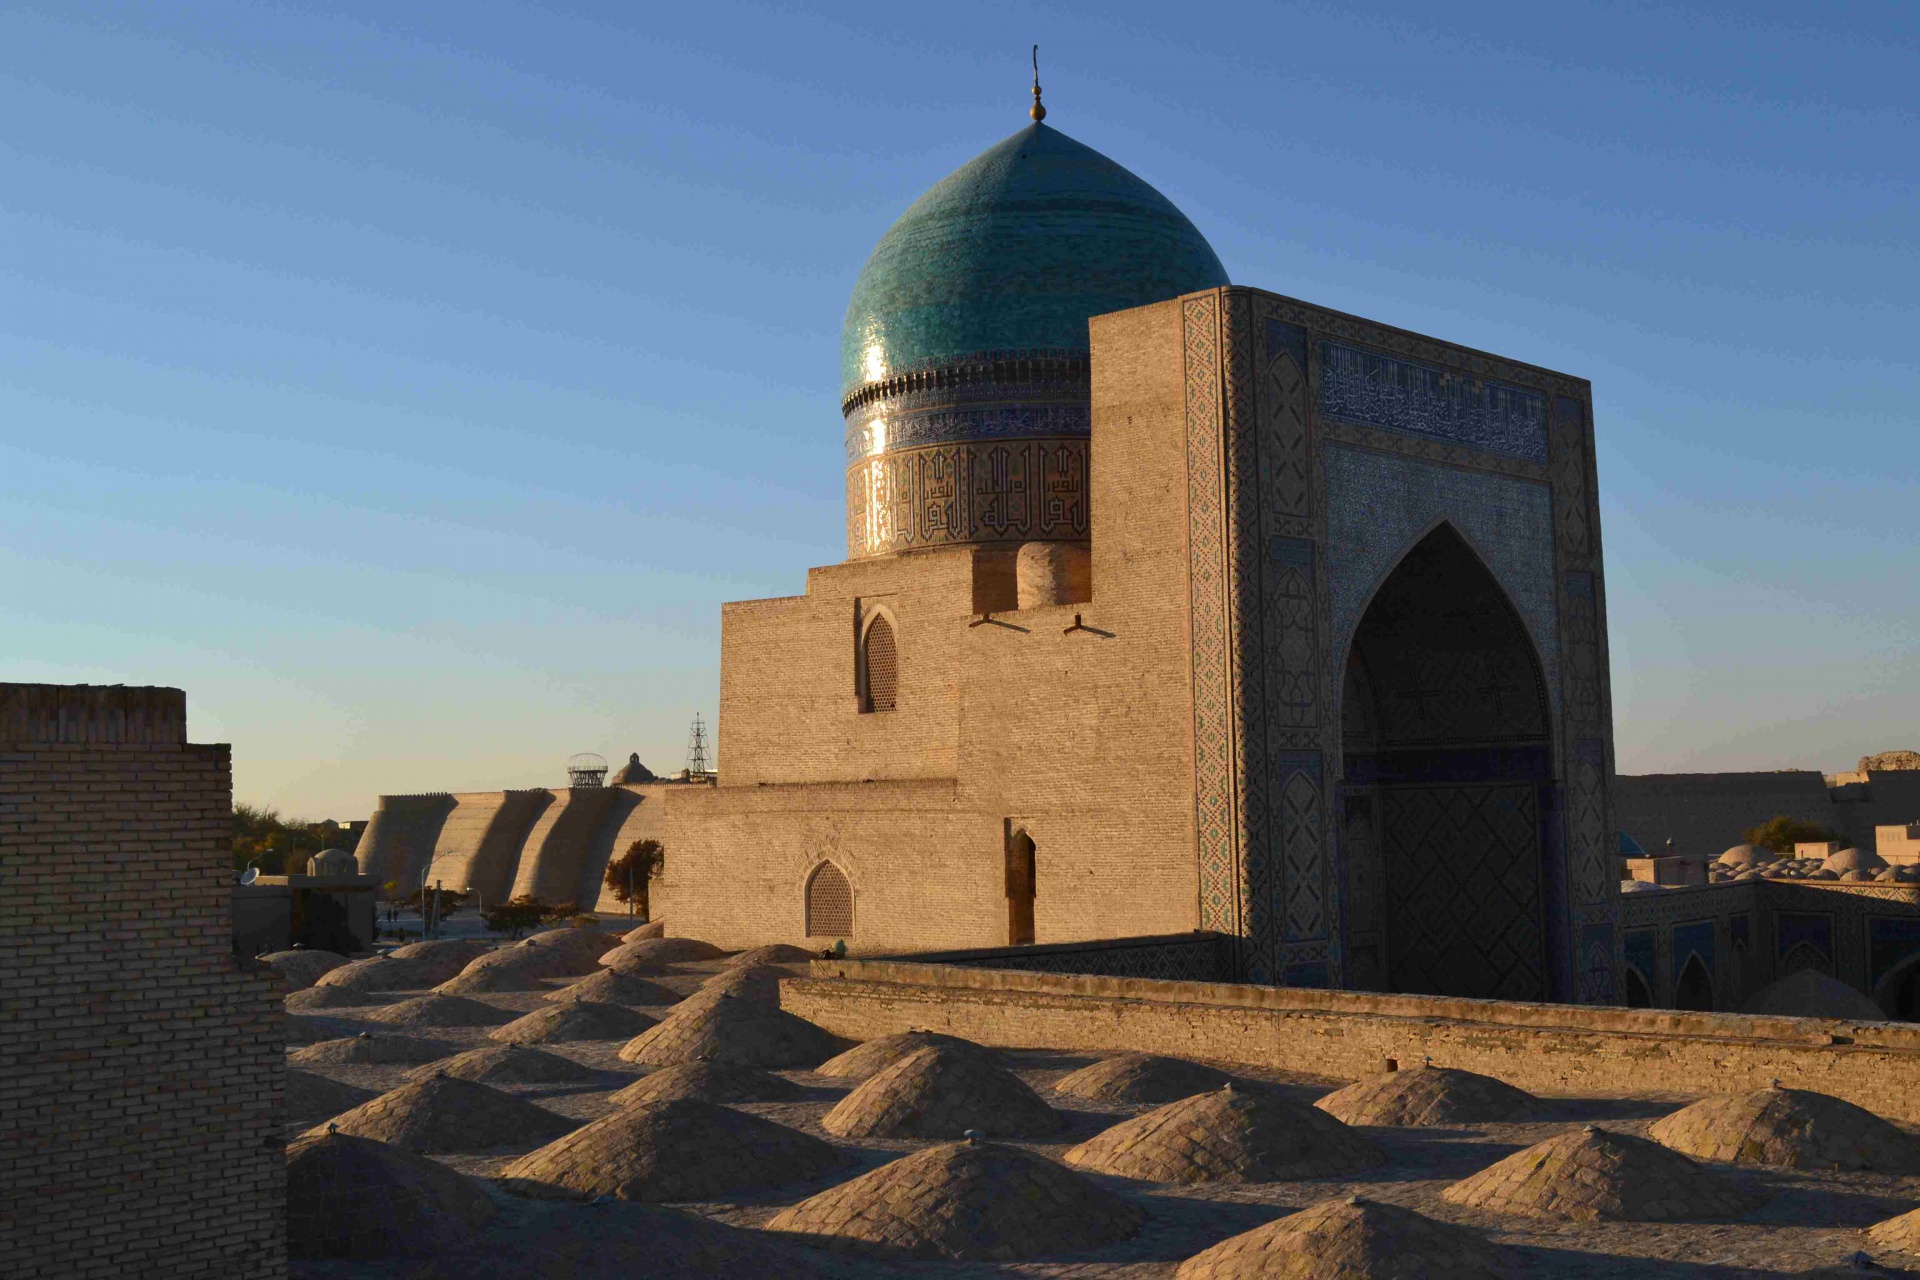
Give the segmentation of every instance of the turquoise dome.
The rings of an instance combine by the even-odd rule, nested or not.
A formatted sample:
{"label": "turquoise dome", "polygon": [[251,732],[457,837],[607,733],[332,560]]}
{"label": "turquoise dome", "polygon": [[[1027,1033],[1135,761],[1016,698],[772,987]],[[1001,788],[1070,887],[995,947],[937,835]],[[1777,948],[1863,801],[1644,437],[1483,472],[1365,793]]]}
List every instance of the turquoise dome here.
{"label": "turquoise dome", "polygon": [[891,227],[873,251],[855,285],[842,333],[842,395],[905,374],[964,359],[1010,353],[1087,354],[1089,317],[1227,284],[1227,273],[1204,237],[1170,201],[1124,167],[1056,130],[1037,123],[993,146],[930,189]]}

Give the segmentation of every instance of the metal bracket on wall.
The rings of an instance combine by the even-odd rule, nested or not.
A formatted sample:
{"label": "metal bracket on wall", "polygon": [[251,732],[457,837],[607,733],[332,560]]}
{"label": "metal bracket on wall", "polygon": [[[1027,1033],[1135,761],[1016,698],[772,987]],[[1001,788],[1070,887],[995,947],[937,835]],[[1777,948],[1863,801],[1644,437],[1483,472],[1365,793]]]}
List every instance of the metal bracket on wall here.
{"label": "metal bracket on wall", "polygon": [[1083,622],[1081,614],[1075,613],[1072,625],[1064,628],[1062,634],[1071,634],[1077,631],[1084,631],[1105,638],[1115,638],[1115,633],[1087,625]]}
{"label": "metal bracket on wall", "polygon": [[997,619],[992,616],[991,611],[983,614],[978,618],[972,620],[967,624],[970,629],[984,625],[993,625],[1025,634],[1029,633],[1030,629]]}

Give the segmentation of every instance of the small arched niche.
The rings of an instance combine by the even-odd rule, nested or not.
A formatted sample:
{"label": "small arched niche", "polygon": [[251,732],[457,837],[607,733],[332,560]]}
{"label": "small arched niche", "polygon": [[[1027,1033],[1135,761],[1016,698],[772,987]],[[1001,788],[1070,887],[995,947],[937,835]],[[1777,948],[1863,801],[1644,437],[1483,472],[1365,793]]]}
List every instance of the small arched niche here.
{"label": "small arched niche", "polygon": [[854,936],[853,897],[850,884],[845,874],[831,861],[822,861],[807,878],[804,895],[805,926],[807,937],[844,939]]}
{"label": "small arched niche", "polygon": [[890,712],[896,710],[898,695],[899,658],[897,637],[891,620],[884,614],[876,614],[867,625],[861,639],[860,656],[860,706],[863,713]]}

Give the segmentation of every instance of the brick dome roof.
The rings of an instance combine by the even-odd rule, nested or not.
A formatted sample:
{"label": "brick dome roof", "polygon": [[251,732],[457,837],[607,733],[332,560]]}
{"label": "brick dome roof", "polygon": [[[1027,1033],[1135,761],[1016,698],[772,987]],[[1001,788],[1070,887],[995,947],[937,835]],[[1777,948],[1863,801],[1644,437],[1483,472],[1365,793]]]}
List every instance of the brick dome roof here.
{"label": "brick dome roof", "polygon": [[1823,1094],[1774,1086],[1744,1093],[1706,1098],[1659,1120],[1650,1127],[1650,1136],[1665,1146],[1703,1160],[1814,1169],[1863,1170],[1903,1174],[1920,1173],[1920,1142],[1890,1123],[1849,1102]]}
{"label": "brick dome roof", "polygon": [[548,995],[546,999],[556,1002],[566,1002],[578,999],[599,1004],[661,1006],[677,1004],[682,998],[680,993],[635,975],[623,974],[610,969],[600,970]]}
{"label": "brick dome roof", "polygon": [[1132,1237],[1146,1219],[1143,1210],[1091,1181],[1038,1155],[998,1143],[962,1141],[925,1149],[820,1193],[785,1210],[767,1223],[767,1231],[809,1235],[821,1246],[891,1258],[1007,1261],[1081,1251]]}
{"label": "brick dome roof", "polygon": [[660,920],[654,920],[631,929],[622,935],[622,942],[633,942],[665,936],[665,922]]}
{"label": "brick dome roof", "polygon": [[398,1255],[431,1254],[465,1243],[498,1213],[494,1203],[474,1181],[438,1163],[384,1143],[350,1135],[319,1131],[296,1138],[287,1148],[287,1253],[296,1258],[369,1260]]}
{"label": "brick dome roof", "polygon": [[1151,1181],[1185,1184],[1208,1182],[1262,1182],[1341,1176],[1386,1163],[1385,1153],[1370,1140],[1323,1112],[1268,1093],[1221,1089],[1175,1102],[1116,1125],[1066,1152],[1067,1164],[1101,1173]]}
{"label": "brick dome roof", "polygon": [[1804,969],[1787,975],[1757,992],[1743,1004],[1741,1012],[1754,1015],[1786,1017],[1806,1017],[1861,1021],[1883,1021],[1888,1017],[1872,999],[1852,987],[1816,970]]}
{"label": "brick dome roof", "polygon": [[619,1051],[621,1060],[647,1065],[664,1066],[704,1060],[770,1068],[815,1066],[840,1050],[842,1042],[823,1029],[792,1014],[757,1001],[723,996],[700,1006],[686,1001],[656,1026],[642,1033]]}
{"label": "brick dome roof", "polygon": [[419,1080],[441,1073],[453,1078],[484,1083],[569,1083],[591,1078],[594,1072],[566,1058],[517,1045],[501,1045],[473,1049],[421,1067],[410,1074],[410,1079]]}
{"label": "brick dome roof", "polygon": [[721,958],[725,953],[708,943],[696,939],[657,937],[631,942],[623,942],[601,956],[598,961],[602,966],[625,972],[655,974],[663,972],[669,965]]}
{"label": "brick dome roof", "polygon": [[1161,1104],[1220,1089],[1232,1078],[1216,1069],[1182,1059],[1139,1053],[1124,1053],[1095,1062],[1056,1081],[1054,1091],[1065,1095],[1106,1102]]}
{"label": "brick dome roof", "polygon": [[1065,1126],[1063,1118],[1018,1077],[998,1066],[974,1047],[928,1045],[868,1078],[838,1103],[820,1122],[827,1131],[848,1138],[954,1138],[973,1130],[990,1137],[1037,1137],[1055,1133]]}
{"label": "brick dome roof", "polygon": [[423,990],[444,981],[450,975],[441,971],[441,967],[429,958],[396,959],[382,954],[353,961],[329,971],[316,980],[314,986],[331,987],[346,987],[369,991]]}
{"label": "brick dome roof", "polygon": [[765,945],[739,952],[728,959],[728,969],[759,965],[805,965],[816,957],[813,953],[797,946],[782,943]]}
{"label": "brick dome roof", "polygon": [[512,1163],[499,1175],[504,1183],[521,1194],[654,1201],[689,1201],[767,1189],[813,1178],[845,1164],[850,1158],[834,1146],[799,1131],[731,1108],[693,1099],[669,1099],[626,1106]]}
{"label": "brick dome roof", "polygon": [[505,1145],[548,1140],[575,1128],[579,1123],[481,1083],[439,1074],[401,1086],[331,1120],[342,1133],[374,1139],[411,1150],[430,1153],[473,1152]]}
{"label": "brick dome roof", "polygon": [[293,1121],[317,1121],[332,1117],[370,1100],[378,1094],[373,1091],[338,1082],[323,1076],[297,1069],[287,1069],[285,1076],[283,1099],[286,1117]]}
{"label": "brick dome roof", "polygon": [[1573,1129],[1508,1156],[1479,1173],[1445,1188],[1441,1196],[1448,1202],[1515,1216],[1564,1221],[1662,1221],[1735,1216],[1759,1205],[1764,1198],[1750,1194],[1732,1182],[1653,1141],[1589,1126]]}
{"label": "brick dome roof", "polygon": [[655,1020],[642,1013],[616,1005],[576,1000],[550,1004],[513,1020],[489,1033],[489,1038],[506,1043],[534,1044],[628,1039],[657,1025]]}
{"label": "brick dome roof", "polygon": [[458,1051],[456,1047],[445,1042],[393,1034],[369,1033],[326,1039],[289,1052],[288,1062],[315,1065],[410,1065],[439,1060]]}
{"label": "brick dome roof", "polygon": [[689,1098],[715,1103],[789,1101],[804,1097],[805,1089],[780,1077],[756,1068],[703,1061],[676,1065],[656,1070],[611,1095],[609,1101],[622,1106],[634,1103]]}
{"label": "brick dome roof", "polygon": [[258,959],[275,969],[290,990],[303,989],[310,986],[323,975],[348,963],[347,958],[327,950],[299,948],[274,952],[263,955]]}
{"label": "brick dome roof", "polygon": [[1498,1247],[1468,1229],[1431,1219],[1402,1206],[1350,1197],[1324,1201],[1240,1235],[1234,1236],[1187,1260],[1175,1273],[1175,1280],[1250,1280],[1263,1276],[1279,1280],[1312,1280],[1322,1277],[1355,1280],[1510,1280],[1513,1275]]}
{"label": "brick dome roof", "polygon": [[818,1074],[835,1078],[863,1080],[928,1046],[939,1045],[965,1050],[970,1049],[990,1058],[990,1051],[972,1041],[926,1030],[912,1030],[863,1042],[828,1060],[816,1069]]}
{"label": "brick dome roof", "polygon": [[1529,1118],[1538,1104],[1534,1096],[1491,1077],[1453,1068],[1423,1066],[1389,1072],[1357,1082],[1320,1099],[1315,1105],[1346,1124],[1411,1127],[1463,1125],[1513,1122]]}
{"label": "brick dome roof", "polygon": [[344,986],[313,986],[292,992],[285,997],[284,1006],[287,1010],[298,1013],[323,1013],[330,1010],[351,1009],[363,1009],[391,1004],[395,1001],[392,993]]}
{"label": "brick dome roof", "polygon": [[430,1028],[435,1027],[477,1027],[496,1026],[512,1020],[513,1014],[465,997],[429,993],[363,1014],[365,1020],[398,1027]]}

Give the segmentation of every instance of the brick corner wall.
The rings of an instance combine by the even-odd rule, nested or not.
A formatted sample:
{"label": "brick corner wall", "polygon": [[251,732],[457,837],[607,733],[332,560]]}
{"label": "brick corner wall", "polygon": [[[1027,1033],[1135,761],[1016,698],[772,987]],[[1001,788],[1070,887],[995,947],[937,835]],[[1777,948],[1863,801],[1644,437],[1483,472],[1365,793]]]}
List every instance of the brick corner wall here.
{"label": "brick corner wall", "polygon": [[285,1174],[281,1140],[284,1028],[276,981],[269,971],[238,968],[230,947],[231,749],[186,743],[184,694],[174,689],[0,685],[0,1206],[0,1270],[11,1280],[212,1276],[242,1280],[284,1277]]}

